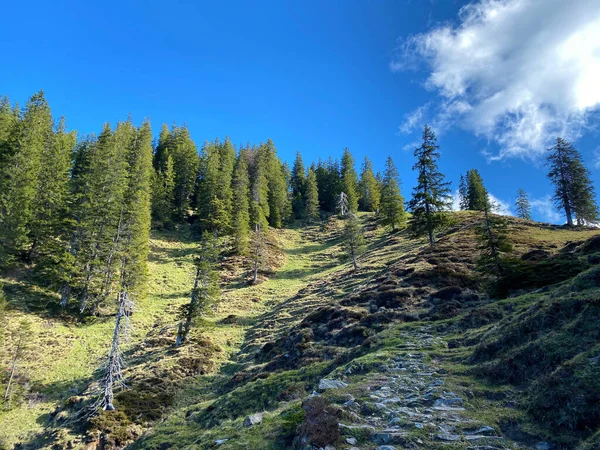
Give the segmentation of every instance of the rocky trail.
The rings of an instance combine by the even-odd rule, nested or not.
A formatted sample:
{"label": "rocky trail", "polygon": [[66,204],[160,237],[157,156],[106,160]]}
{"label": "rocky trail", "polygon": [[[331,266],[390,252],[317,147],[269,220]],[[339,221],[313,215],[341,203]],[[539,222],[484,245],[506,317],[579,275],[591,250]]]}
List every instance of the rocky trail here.
{"label": "rocky trail", "polygon": [[[464,448],[472,450],[484,450],[518,448],[529,448],[507,441],[493,426],[465,416],[469,403],[447,388],[445,378],[448,372],[429,359],[427,351],[444,343],[442,339],[432,334],[430,329],[424,328],[417,332],[406,336],[407,342],[394,357],[381,366],[380,370],[360,381],[358,389],[350,383],[322,380],[319,387],[321,391],[332,389],[352,390],[355,394],[347,394],[347,400],[340,405],[353,420],[347,423],[341,422],[339,426],[347,444],[351,445],[350,449],[355,450],[374,447],[357,447],[358,437],[367,435],[377,450],[389,450],[409,448]],[[351,368],[346,371],[349,376],[352,372]],[[537,448],[545,448],[540,444]]]}

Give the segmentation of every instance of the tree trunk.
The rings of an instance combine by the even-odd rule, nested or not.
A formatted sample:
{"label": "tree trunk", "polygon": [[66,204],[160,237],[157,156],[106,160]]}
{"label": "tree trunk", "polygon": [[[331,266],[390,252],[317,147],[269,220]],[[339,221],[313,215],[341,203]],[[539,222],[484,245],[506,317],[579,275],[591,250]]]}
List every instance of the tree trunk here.
{"label": "tree trunk", "polygon": [[191,295],[188,313],[187,313],[186,317],[185,322],[179,324],[177,340],[176,341],[176,347],[182,344],[186,341],[191,327],[191,323],[193,319],[193,312],[196,302],[196,298],[198,287],[200,275],[200,269],[197,269],[193,289]]}
{"label": "tree trunk", "polygon": [[20,335],[19,340],[12,363],[11,368],[10,374],[5,391],[4,396],[4,402],[7,403],[9,399],[11,385],[13,380],[17,362],[20,353],[22,341],[22,337]]}
{"label": "tree trunk", "polygon": [[351,253],[353,263],[354,271],[358,270],[358,265],[357,265],[355,252],[353,249]]}

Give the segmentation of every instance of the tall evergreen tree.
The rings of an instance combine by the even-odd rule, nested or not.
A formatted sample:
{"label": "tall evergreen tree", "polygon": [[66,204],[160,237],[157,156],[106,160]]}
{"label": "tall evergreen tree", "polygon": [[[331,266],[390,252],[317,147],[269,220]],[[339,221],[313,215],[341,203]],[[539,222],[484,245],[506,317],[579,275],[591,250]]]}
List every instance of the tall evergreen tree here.
{"label": "tall evergreen tree", "polygon": [[359,256],[365,251],[366,243],[363,234],[362,228],[355,214],[350,212],[345,222],[343,230],[343,237],[344,247],[348,255],[352,262],[354,271],[358,269],[357,258]]}
{"label": "tall evergreen tree", "polygon": [[487,207],[489,210],[489,201],[487,192],[484,186],[483,181],[479,173],[476,169],[472,169],[467,172],[466,180],[467,188],[467,210],[484,211]]}
{"label": "tall evergreen tree", "polygon": [[559,137],[553,147],[548,150],[547,162],[550,168],[548,176],[555,187],[554,201],[557,209],[564,210],[569,227],[574,225],[575,216],[579,225],[588,222],[595,222],[598,218],[598,209],[595,199],[594,188],[591,182],[589,172],[583,164],[581,156],[572,144]]}
{"label": "tall evergreen tree", "polygon": [[496,205],[490,205],[488,201],[484,206],[484,217],[482,221],[475,229],[481,253],[478,262],[478,269],[485,273],[497,276],[503,276],[504,268],[502,257],[503,254],[512,250],[512,246],[509,241],[507,227],[507,221],[505,217],[498,215],[492,215],[491,210]]}
{"label": "tall evergreen tree", "polygon": [[206,142],[203,147],[200,162],[199,178],[197,198],[198,211],[203,228],[212,232],[216,235],[229,233],[231,227],[232,215],[232,200],[233,194],[231,188],[232,173],[235,162],[235,151],[228,138],[223,144],[218,141]]}
{"label": "tall evergreen tree", "polygon": [[201,242],[201,246],[195,261],[196,272],[192,291],[190,297],[190,302],[183,312],[182,319],[179,325],[176,346],[185,343],[189,334],[193,321],[202,316],[210,313],[212,307],[218,302],[220,293],[218,273],[216,269],[218,254],[215,237],[212,233],[204,232]]}
{"label": "tall evergreen tree", "polygon": [[461,174],[460,177],[458,194],[459,198],[459,210],[469,210],[468,189],[467,184],[465,176]]}
{"label": "tall evergreen tree", "polygon": [[451,201],[449,183],[444,181],[444,176],[438,169],[437,161],[440,156],[435,135],[431,128],[425,125],[423,133],[421,146],[415,149],[414,156],[418,159],[412,169],[418,171],[418,184],[413,190],[413,197],[408,204],[413,214],[408,225],[413,235],[418,236],[427,235],[432,246],[435,241],[434,234],[436,230],[445,223],[445,210],[450,209]]}
{"label": "tall evergreen tree", "polygon": [[306,182],[305,169],[301,155],[298,151],[293,165],[290,183],[291,187],[292,203],[292,208],[294,216],[297,219],[302,218],[305,213]]}
{"label": "tall evergreen tree", "polygon": [[345,148],[342,158],[341,170],[342,184],[342,191],[348,196],[348,207],[351,212],[356,212],[358,209],[358,201],[359,197],[358,186],[358,179],[355,167],[354,159],[348,148]]}
{"label": "tall evergreen tree", "polygon": [[270,225],[276,228],[281,228],[285,219],[289,216],[289,201],[287,193],[287,184],[282,164],[277,156],[275,147],[272,141],[269,139],[266,144],[262,144],[259,149],[259,158],[263,160],[263,163],[266,168],[266,174],[268,186],[269,220]]}
{"label": "tall evergreen tree", "polygon": [[28,101],[21,120],[12,120],[7,139],[3,146],[2,157],[0,203],[0,265],[9,263],[16,256],[22,256],[22,252],[30,249],[30,238],[31,222],[34,215],[35,200],[38,193],[39,179],[42,166],[42,156],[52,143],[53,131],[52,119],[50,109],[42,91],[32,96]]}
{"label": "tall evergreen tree", "polygon": [[170,155],[167,155],[166,160],[161,166],[153,172],[152,191],[152,216],[155,222],[158,227],[169,227],[173,214],[174,196],[175,178],[173,160]]}
{"label": "tall evergreen tree", "polygon": [[320,214],[319,208],[318,189],[317,180],[315,170],[311,167],[308,171],[308,175],[306,181],[306,189],[305,206],[306,218],[310,224],[311,223],[319,218]]}
{"label": "tall evergreen tree", "polygon": [[531,208],[527,193],[522,189],[520,187],[517,193],[517,198],[515,203],[516,209],[517,217],[524,219],[531,220]]}
{"label": "tall evergreen tree", "polygon": [[366,211],[377,212],[379,209],[381,197],[380,187],[374,175],[373,171],[372,164],[368,157],[365,157],[361,173],[359,185],[359,191],[360,195],[359,204],[360,208]]}
{"label": "tall evergreen tree", "polygon": [[189,130],[185,127],[173,127],[167,147],[173,160],[175,184],[174,189],[174,209],[176,217],[179,221],[184,220],[188,213],[193,195],[200,162],[196,146],[190,137]]}
{"label": "tall evergreen tree", "polygon": [[249,247],[249,238],[250,216],[249,208],[250,192],[250,183],[248,173],[248,167],[244,153],[240,152],[237,161],[234,172],[233,183],[233,203],[235,206],[233,213],[233,219],[232,224],[233,234],[235,241],[236,252],[241,255],[247,254]]}
{"label": "tall evergreen tree", "polygon": [[75,132],[67,133],[64,120],[62,117],[49,143],[44,148],[42,152],[42,162],[39,175],[36,196],[33,202],[33,213],[30,226],[31,230],[30,236],[32,243],[29,254],[30,259],[35,259],[40,255],[53,258],[53,253],[59,252],[66,247],[60,239],[64,239],[65,221],[68,205],[69,187],[71,160],[76,142],[76,136]]}
{"label": "tall evergreen tree", "polygon": [[385,171],[382,182],[381,193],[381,204],[380,211],[381,223],[387,226],[391,226],[394,232],[398,226],[402,226],[406,223],[404,208],[404,200],[401,194],[399,183],[399,176],[391,156],[388,156],[385,166]]}

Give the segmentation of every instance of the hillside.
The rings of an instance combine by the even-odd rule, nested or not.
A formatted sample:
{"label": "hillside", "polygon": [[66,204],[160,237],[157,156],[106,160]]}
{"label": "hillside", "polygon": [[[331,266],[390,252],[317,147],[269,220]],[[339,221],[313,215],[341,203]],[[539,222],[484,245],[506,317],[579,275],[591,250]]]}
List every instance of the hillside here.
{"label": "hillside", "polygon": [[[488,298],[474,272],[478,252],[473,233],[477,213],[460,212],[434,248],[409,238],[404,231],[392,233],[377,226],[372,214],[361,214],[368,245],[355,273],[343,258],[339,235],[342,222],[334,218],[312,226],[270,231],[269,266],[258,285],[247,284],[248,261],[230,255],[220,265],[223,298],[215,315],[204,319],[195,329],[189,343],[174,349],[178,311],[187,302],[192,281],[195,240],[184,230],[154,234],[151,241],[149,294],[137,306],[132,318],[133,332],[126,352],[128,389],[116,396],[117,411],[108,411],[88,420],[84,407],[93,398],[95,371],[109,344],[114,319],[109,315],[78,322],[60,311],[57,295],[40,288],[26,266],[2,276],[9,305],[7,331],[9,347],[2,357],[2,367],[8,367],[19,327],[24,319],[31,325],[31,340],[16,373],[20,391],[12,408],[0,413],[0,444],[7,448],[182,448],[267,449],[310,448],[307,438],[340,448],[487,448],[596,448],[600,443],[600,365],[600,334],[599,231],[570,229],[511,218],[509,226],[515,257],[525,262],[521,276],[513,279],[506,298]],[[307,419],[312,425],[299,434],[298,426]]]}

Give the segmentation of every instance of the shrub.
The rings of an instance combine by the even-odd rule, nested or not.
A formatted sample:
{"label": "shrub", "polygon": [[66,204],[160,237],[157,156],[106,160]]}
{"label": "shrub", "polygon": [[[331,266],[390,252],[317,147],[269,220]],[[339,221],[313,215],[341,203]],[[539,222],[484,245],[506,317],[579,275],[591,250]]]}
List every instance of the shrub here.
{"label": "shrub", "polygon": [[334,443],[339,439],[339,428],[338,424],[341,417],[341,410],[330,404],[320,396],[315,396],[303,402],[302,407],[304,411],[304,420],[298,427],[297,431],[300,436],[306,436],[311,444],[321,448]]}

